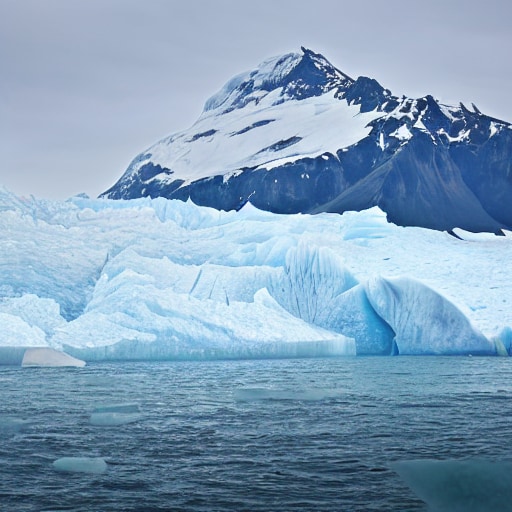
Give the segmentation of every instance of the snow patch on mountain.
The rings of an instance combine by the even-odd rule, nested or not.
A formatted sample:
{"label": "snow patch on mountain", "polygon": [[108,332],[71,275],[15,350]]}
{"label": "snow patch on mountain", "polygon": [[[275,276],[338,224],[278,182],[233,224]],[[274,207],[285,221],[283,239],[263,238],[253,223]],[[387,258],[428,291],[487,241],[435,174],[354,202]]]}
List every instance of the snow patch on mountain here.
{"label": "snow patch on mountain", "polygon": [[[282,90],[276,89],[240,108],[226,112],[222,116],[212,115],[208,110],[190,129],[165,139],[148,149],[146,153],[150,155],[152,164],[168,170],[154,176],[152,180],[164,183],[182,179],[182,186],[198,180],[218,175],[232,174],[247,168],[270,168],[305,157],[313,158],[327,152],[335,153],[339,149],[356,143],[371,132],[368,123],[383,114],[376,112],[360,113],[358,106],[351,106],[335,97],[333,92],[300,100],[290,99],[285,102],[279,102]],[[135,174],[145,165],[144,160],[131,165],[130,172]]]}

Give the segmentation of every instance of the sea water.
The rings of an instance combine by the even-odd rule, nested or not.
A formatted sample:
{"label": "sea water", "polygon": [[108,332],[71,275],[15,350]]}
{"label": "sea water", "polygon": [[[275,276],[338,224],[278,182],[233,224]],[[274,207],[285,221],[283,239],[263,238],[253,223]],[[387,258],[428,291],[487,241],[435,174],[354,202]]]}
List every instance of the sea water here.
{"label": "sea water", "polygon": [[414,494],[393,468],[401,461],[424,459],[443,461],[483,459],[491,463],[511,460],[512,424],[511,360],[507,358],[445,357],[363,357],[355,358],[205,362],[180,362],[91,364],[84,368],[26,368],[0,367],[0,509],[8,511],[329,511],[426,511],[428,506]]}

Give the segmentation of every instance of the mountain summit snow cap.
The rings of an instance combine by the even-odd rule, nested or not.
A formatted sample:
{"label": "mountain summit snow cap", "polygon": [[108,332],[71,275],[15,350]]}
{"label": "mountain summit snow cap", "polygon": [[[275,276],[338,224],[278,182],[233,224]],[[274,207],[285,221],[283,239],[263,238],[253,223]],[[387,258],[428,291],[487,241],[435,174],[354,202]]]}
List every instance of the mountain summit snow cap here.
{"label": "mountain summit snow cap", "polygon": [[377,206],[385,212],[391,222],[404,226],[412,225],[447,231],[459,228],[467,231],[500,233],[501,229],[512,229],[512,184],[510,176],[512,125],[474,110],[441,104],[430,95],[420,98],[397,97],[372,78],[361,76],[354,80],[333,66],[321,55],[302,47],[302,51],[268,59],[251,71],[236,76],[208,101],[199,119],[188,129],[168,136],[138,155],[115,185],[102,195],[112,199],[128,199],[147,196],[186,200],[223,210],[238,210],[249,201],[257,208],[283,214],[357,211]]}
{"label": "mountain summit snow cap", "polygon": [[314,96],[318,96],[332,89],[344,90],[354,83],[353,79],[336,68],[323,56],[301,46],[302,54],[290,53],[265,60],[254,70],[237,75],[226,83],[222,89],[205,102],[204,113],[219,109],[223,112],[228,112],[244,106],[253,101],[257,103],[262,97],[273,91],[281,89],[274,104],[280,103],[286,99],[303,99]]}

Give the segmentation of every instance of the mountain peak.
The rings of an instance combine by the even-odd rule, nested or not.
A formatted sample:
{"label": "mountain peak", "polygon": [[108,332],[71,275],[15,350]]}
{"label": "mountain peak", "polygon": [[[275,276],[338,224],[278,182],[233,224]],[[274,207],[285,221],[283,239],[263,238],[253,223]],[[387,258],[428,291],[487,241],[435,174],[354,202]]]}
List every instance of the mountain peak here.
{"label": "mountain peak", "polygon": [[512,125],[482,114],[477,108],[453,107],[441,104],[429,95],[418,99],[395,96],[372,78],[361,76],[354,80],[336,68],[322,55],[302,46],[301,51],[267,59],[253,70],[236,76],[206,102],[203,114],[189,129],[163,139],[135,158],[121,178],[104,196],[112,198],[130,198],[143,196],[177,198],[220,209],[237,209],[249,201],[258,208],[279,213],[297,213],[340,212],[379,206],[393,223],[448,230],[458,227],[466,230],[498,232],[502,229],[512,229],[512,184],[510,180]]}
{"label": "mountain peak", "polygon": [[354,82],[354,79],[344,73],[335,67],[321,54],[313,51],[301,45],[301,50],[303,53],[302,59],[304,62],[308,61],[312,63],[317,69],[321,71],[328,76],[332,77],[336,77],[345,81],[350,82]]}
{"label": "mountain peak", "polygon": [[228,112],[237,108],[241,108],[253,101],[257,103],[264,96],[273,91],[280,90],[276,102],[278,103],[284,99],[302,99],[314,96],[318,96],[332,89],[345,88],[352,84],[354,80],[336,68],[323,56],[301,46],[302,54],[290,53],[273,57],[264,61],[254,70],[239,74],[227,82],[222,89],[207,100],[203,111],[208,112],[219,109],[223,112]]}

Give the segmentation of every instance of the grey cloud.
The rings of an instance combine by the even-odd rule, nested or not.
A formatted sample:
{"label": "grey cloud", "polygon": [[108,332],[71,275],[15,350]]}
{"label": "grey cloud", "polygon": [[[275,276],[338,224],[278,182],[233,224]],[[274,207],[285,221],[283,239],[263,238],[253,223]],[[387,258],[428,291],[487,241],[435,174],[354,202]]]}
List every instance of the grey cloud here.
{"label": "grey cloud", "polygon": [[186,128],[197,118],[206,99],[233,75],[251,68],[269,56],[298,50],[302,44],[324,54],[331,62],[351,76],[373,76],[396,94],[419,96],[430,93],[448,103],[474,101],[483,112],[512,121],[512,103],[509,97],[512,81],[508,52],[512,45],[512,34],[509,28],[512,4],[498,0],[463,0],[415,2],[408,0],[371,0],[349,1],[319,0],[314,3],[288,0],[252,2],[228,0],[207,1],[121,0],[0,0],[0,184],[20,194],[34,194],[41,197],[62,198],[83,191],[95,196],[107,188],[120,176],[132,157],[147,146],[174,131]]}

